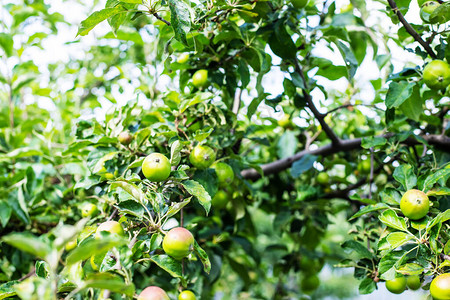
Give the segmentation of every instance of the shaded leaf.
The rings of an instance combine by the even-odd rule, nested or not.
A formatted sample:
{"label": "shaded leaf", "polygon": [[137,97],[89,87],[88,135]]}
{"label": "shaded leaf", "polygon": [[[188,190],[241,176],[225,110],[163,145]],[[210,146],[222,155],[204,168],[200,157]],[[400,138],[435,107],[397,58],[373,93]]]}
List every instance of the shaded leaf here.
{"label": "shaded leaf", "polygon": [[187,180],[180,183],[184,186],[183,187],[187,190],[187,192],[196,197],[201,205],[202,205],[208,215],[211,205],[211,196],[206,191],[201,184],[193,180]]}

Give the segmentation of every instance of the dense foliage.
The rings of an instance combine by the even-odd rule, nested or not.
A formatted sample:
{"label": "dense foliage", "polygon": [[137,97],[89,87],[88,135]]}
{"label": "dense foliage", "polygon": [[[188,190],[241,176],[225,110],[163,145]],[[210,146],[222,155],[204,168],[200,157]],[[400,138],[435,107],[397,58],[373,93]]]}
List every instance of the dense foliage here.
{"label": "dense foliage", "polygon": [[[193,299],[289,299],[355,296],[349,274],[342,271],[352,267],[359,294],[370,294],[384,283],[393,294],[406,290],[429,289],[435,299],[448,296],[450,261],[449,112],[450,80],[450,3],[442,1],[431,3],[413,0],[383,1],[259,1],[107,0],[100,9],[86,14],[81,24],[71,24],[43,0],[9,1],[0,8],[0,165],[0,299],[131,299],[158,292],[162,299]],[[36,62],[38,55],[51,56],[47,42],[72,25],[78,26],[77,36],[60,48],[73,54],[63,61]],[[409,18],[421,5],[420,24],[414,24]],[[108,22],[111,31],[101,36],[98,29]],[[320,271],[340,275],[328,280]],[[82,42],[93,36],[92,44]]]}

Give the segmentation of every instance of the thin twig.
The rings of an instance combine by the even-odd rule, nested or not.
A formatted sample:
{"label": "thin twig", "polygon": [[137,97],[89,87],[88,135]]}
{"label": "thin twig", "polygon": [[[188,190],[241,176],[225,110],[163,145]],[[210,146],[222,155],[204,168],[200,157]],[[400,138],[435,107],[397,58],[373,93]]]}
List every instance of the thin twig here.
{"label": "thin twig", "polygon": [[20,282],[34,275],[35,273],[35,268],[34,266],[30,272],[19,279],[17,280]]}
{"label": "thin twig", "polygon": [[154,14],[153,12],[153,16],[157,18],[159,20],[165,23],[166,25],[171,26],[171,23],[160,16],[159,15],[156,11]]}
{"label": "thin twig", "polygon": [[295,61],[295,69],[301,78],[305,86],[305,89],[303,89],[303,92],[307,102],[308,107],[314,115],[322,127],[322,128],[334,145],[338,145],[340,144],[340,140],[338,137],[328,124],[324,121],[325,115],[321,113],[320,113],[314,104],[311,96],[307,90],[308,90],[306,79],[304,75],[303,71],[298,60],[296,58]]}
{"label": "thin twig", "polygon": [[342,105],[330,110],[323,114],[325,116],[341,109],[346,108],[358,106],[362,106],[374,108],[382,111],[384,110],[380,108],[375,106],[376,105],[366,104],[345,104],[343,105]]}
{"label": "thin twig", "polygon": [[404,17],[403,15],[398,8],[396,2],[393,0],[388,0],[389,5],[396,14],[399,20],[403,25],[405,29],[418,43],[422,45],[422,46],[430,56],[431,58],[436,59],[437,57],[436,55],[428,43],[425,42],[421,37],[407,21]]}
{"label": "thin twig", "polygon": [[114,208],[113,212],[111,214],[107,220],[107,221],[111,221],[116,216],[118,212],[118,209],[116,208]]}

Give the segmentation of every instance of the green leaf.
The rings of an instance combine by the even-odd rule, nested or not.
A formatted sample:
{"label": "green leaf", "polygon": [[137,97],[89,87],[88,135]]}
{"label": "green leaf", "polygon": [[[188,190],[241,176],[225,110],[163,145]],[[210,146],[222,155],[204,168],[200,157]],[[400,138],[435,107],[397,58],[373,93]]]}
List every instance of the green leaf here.
{"label": "green leaf", "polygon": [[386,138],[382,137],[378,137],[372,136],[370,137],[366,137],[362,138],[361,146],[365,149],[369,149],[373,147],[382,146],[386,144],[387,142]]}
{"label": "green leaf", "polygon": [[295,154],[297,147],[298,143],[296,135],[293,131],[289,130],[284,132],[282,136],[280,138],[277,145],[277,151],[278,155],[280,158],[284,158],[289,157]]}
{"label": "green leaf", "polygon": [[397,108],[410,97],[413,91],[415,84],[407,81],[403,81],[397,82],[393,81],[389,86],[389,89],[386,96],[386,100],[385,100],[387,108]]}
{"label": "green leaf", "polygon": [[449,21],[450,21],[450,3],[448,2],[444,2],[436,8],[433,12],[429,17],[430,23],[438,23],[443,24]]}
{"label": "green leaf", "polygon": [[171,146],[171,155],[170,162],[172,166],[174,166],[178,165],[181,160],[181,153],[180,153],[183,148],[183,145],[179,142],[181,141],[177,140],[173,142]]}
{"label": "green leaf", "polygon": [[240,74],[241,84],[241,89],[245,89],[250,82],[250,73],[248,65],[245,60],[241,59],[240,58],[238,65],[238,73]]}
{"label": "green leaf", "polygon": [[350,240],[343,243],[341,247],[345,249],[349,249],[354,251],[362,258],[372,259],[373,257],[373,253],[372,253],[364,246],[360,243],[355,241]]}
{"label": "green leaf", "polygon": [[161,268],[167,272],[173,277],[177,278],[181,278],[182,276],[182,266],[180,261],[178,261],[167,255],[154,255],[149,258],[149,259],[159,266]]}
{"label": "green leaf", "polygon": [[[401,232],[393,232],[389,234],[386,239],[390,246],[390,249],[388,250],[393,250],[407,243],[412,239],[415,237],[411,235],[412,234]],[[384,249],[379,249],[382,250],[386,250]]]}
{"label": "green leaf", "polygon": [[376,288],[377,285],[376,284],[371,278],[366,277],[361,281],[358,289],[359,293],[363,295],[372,293]]}
{"label": "green leaf", "polygon": [[423,112],[423,108],[424,100],[421,96],[420,93],[420,88],[419,84],[416,84],[413,89],[413,91],[410,97],[400,105],[400,108],[403,113],[409,118],[416,121],[419,121],[420,117]]}
{"label": "green leaf", "polygon": [[415,187],[417,183],[417,178],[415,174],[413,172],[413,168],[409,165],[401,165],[395,169],[393,176],[395,180],[401,184],[402,184],[405,189],[405,190],[409,190]]}
{"label": "green leaf", "polygon": [[346,67],[344,66],[337,66],[331,61],[325,58],[313,57],[311,63],[313,65],[318,67],[319,68],[316,74],[317,75],[322,76],[330,80],[336,80],[343,77],[346,77],[348,73]]}
{"label": "green leaf", "polygon": [[81,244],[68,255],[66,261],[68,265],[73,264],[79,261],[87,259],[98,254],[101,254],[106,252],[114,247],[117,247],[126,244],[127,240],[114,235],[109,236],[100,238],[101,239],[92,238]]}
{"label": "green leaf", "polygon": [[50,270],[50,268],[47,262],[43,261],[36,261],[35,266],[35,271],[36,275],[42,278],[48,278],[50,273],[49,268]]}
{"label": "green leaf", "polygon": [[193,136],[199,142],[201,142],[207,138],[214,130],[214,128],[208,127],[205,128],[200,130],[200,129],[195,132]]}
{"label": "green leaf", "polygon": [[211,270],[211,264],[208,256],[206,252],[201,248],[197,242],[198,241],[194,241],[194,251],[197,255],[203,264],[204,270],[207,274],[209,274]]}
{"label": "green leaf", "polygon": [[7,226],[9,220],[12,213],[12,209],[8,203],[4,201],[0,201],[0,222],[2,226],[2,227],[6,227],[6,224]]}
{"label": "green leaf", "polygon": [[303,156],[300,160],[296,161],[292,164],[291,170],[291,174],[294,178],[298,178],[301,174],[311,169],[316,161],[318,157],[313,155],[308,154],[304,156]]}
{"label": "green leaf", "polygon": [[429,219],[430,218],[426,217],[419,220],[410,220],[411,225],[414,229],[418,230],[422,230],[426,228],[428,223]]}
{"label": "green leaf", "polygon": [[27,279],[15,285],[14,288],[16,292],[18,297],[23,300],[49,299],[55,299],[52,287],[51,281],[49,280],[34,276]]}
{"label": "green leaf", "polygon": [[407,251],[404,250],[400,251],[392,251],[385,255],[381,257],[379,264],[378,269],[380,276],[381,279],[386,280],[391,280],[395,278],[396,276],[396,267],[401,265],[402,264],[405,257],[406,252]]}
{"label": "green leaf", "polygon": [[217,192],[218,188],[217,175],[214,169],[208,168],[210,169],[202,170],[196,170],[193,179],[201,184],[212,198]]}
{"label": "green leaf", "polygon": [[121,201],[117,206],[118,206],[120,212],[135,216],[136,217],[140,219],[142,219],[145,213],[145,209],[142,205],[142,204],[136,201],[132,200]]}
{"label": "green leaf", "polygon": [[428,197],[433,196],[443,196],[450,195],[450,188],[444,187],[440,187],[440,188],[429,190],[426,194]]}
{"label": "green leaf", "polygon": [[399,217],[398,216],[395,211],[391,210],[386,210],[379,216],[379,220],[384,224],[389,227],[399,230],[403,231],[407,231],[407,227],[404,219]]}
{"label": "green leaf", "polygon": [[[103,38],[110,39],[115,39],[125,41],[129,41],[134,43],[137,45],[144,45],[144,42],[140,34],[134,30],[124,28],[117,31],[115,36],[113,32],[110,32],[103,36]],[[124,16],[126,15],[124,14],[120,14]]]}
{"label": "green leaf", "polygon": [[187,46],[187,42],[186,35],[190,30],[191,26],[189,6],[185,2],[181,0],[168,0],[169,5],[171,14],[171,26],[173,27],[175,34],[175,38],[182,43]]}
{"label": "green leaf", "polygon": [[141,189],[135,185],[135,184],[124,181],[112,181],[110,185],[110,190],[112,190],[115,188],[119,187],[126,191],[129,194],[136,200],[140,203],[144,203],[145,195]]}
{"label": "green leaf", "polygon": [[120,276],[110,273],[103,272],[105,273],[98,273],[90,274],[86,279],[84,284],[84,288],[92,288],[108,290],[115,293],[124,294],[130,297],[134,295],[135,291],[135,287],[132,283],[128,284],[125,283]]}
{"label": "green leaf", "polygon": [[8,57],[12,56],[13,52],[13,39],[11,35],[2,32],[1,34],[0,32],[0,45],[3,49],[4,50],[7,57]]}
{"label": "green leaf", "polygon": [[399,192],[396,190],[392,188],[387,188],[382,191],[381,191],[379,195],[382,201],[383,202],[389,205],[399,205],[401,200],[401,196]]}
{"label": "green leaf", "polygon": [[146,157],[141,157],[139,158],[138,158],[132,162],[131,162],[129,166],[128,164],[127,170],[129,169],[138,168],[136,167],[141,167],[143,162],[145,158]]}
{"label": "green leaf", "polygon": [[14,233],[3,237],[2,240],[8,244],[21,250],[28,253],[40,258],[45,259],[49,255],[52,250],[48,242],[45,242],[34,236],[30,234],[22,233]]}
{"label": "green leaf", "polygon": [[201,205],[202,205],[208,215],[211,205],[211,196],[206,191],[202,185],[201,185],[197,182],[193,180],[187,180],[180,183],[184,186],[183,187],[187,190],[187,192],[196,197]]}
{"label": "green leaf", "polygon": [[16,295],[16,293],[13,287],[16,284],[20,282],[13,280],[15,281],[11,281],[1,284],[0,287],[0,300],[7,298],[12,297]]}
{"label": "green leaf", "polygon": [[378,203],[376,204],[367,206],[361,209],[360,210],[360,211],[353,215],[348,221],[358,218],[363,215],[371,212],[380,210],[385,209],[389,209],[390,207],[390,206],[384,203]]}
{"label": "green leaf", "polygon": [[419,275],[423,273],[425,268],[420,265],[415,263],[409,263],[402,266],[397,269],[397,272],[404,275]]}
{"label": "green leaf", "polygon": [[437,182],[441,180],[444,182],[446,182],[450,176],[450,165],[447,165],[444,169],[440,169],[431,173],[424,181],[422,190],[426,191],[434,186]]}
{"label": "green leaf", "polygon": [[101,182],[101,178],[98,177],[100,176],[91,176],[87,177],[81,178],[81,180],[77,181],[74,187],[74,190],[81,188],[86,190],[95,185]]}
{"label": "green leaf", "polygon": [[66,155],[73,153],[76,153],[85,148],[88,146],[93,144],[92,141],[86,140],[81,140],[83,141],[78,141],[74,142],[68,146],[68,148],[61,154]]}
{"label": "green leaf", "polygon": [[19,148],[14,150],[10,152],[5,155],[8,158],[12,158],[16,159],[25,157],[36,156],[42,156],[43,154],[41,151],[30,147],[26,147],[22,148]]}
{"label": "green leaf", "polygon": [[191,198],[189,198],[181,202],[173,202],[169,208],[169,209],[164,217],[169,218],[175,215],[176,214],[184,207],[189,203],[190,203]]}
{"label": "green leaf", "polygon": [[23,222],[28,225],[31,222],[28,211],[28,208],[25,202],[22,186],[21,185],[18,189],[9,194],[8,199],[8,203],[11,208],[12,208],[12,212]]}
{"label": "green leaf", "polygon": [[287,32],[285,27],[284,20],[280,19],[275,23],[274,30],[270,36],[269,35],[268,43],[273,53],[281,58],[291,60],[295,59],[297,50],[291,36]]}
{"label": "green leaf", "polygon": [[125,13],[127,12],[123,6],[117,6],[113,8],[106,8],[99,11],[97,11],[90,15],[88,18],[81,22],[76,36],[80,35],[83,36],[87,35],[94,27],[103,21],[107,19],[120,13]]}
{"label": "green leaf", "polygon": [[352,50],[342,42],[341,41],[337,41],[336,45],[341,53],[346,64],[348,74],[347,78],[350,80],[353,78],[356,72],[358,65],[358,63],[356,59]]}

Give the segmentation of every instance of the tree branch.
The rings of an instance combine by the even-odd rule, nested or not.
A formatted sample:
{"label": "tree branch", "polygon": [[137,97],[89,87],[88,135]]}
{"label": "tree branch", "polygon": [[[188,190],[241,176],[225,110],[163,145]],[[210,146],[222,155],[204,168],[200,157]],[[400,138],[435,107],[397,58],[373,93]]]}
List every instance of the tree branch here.
{"label": "tree branch", "polygon": [[234,98],[232,110],[233,113],[237,116],[238,113],[240,108],[241,102],[241,100],[242,90],[238,88],[235,93]]}
{"label": "tree branch", "polygon": [[442,259],[450,261],[450,255],[446,255],[443,253],[440,254],[440,255]]}
{"label": "tree branch", "polygon": [[159,15],[159,14],[155,12],[154,14],[153,12],[153,16],[157,18],[159,20],[165,23],[166,25],[171,26],[171,23],[160,16]]}
{"label": "tree branch", "polygon": [[406,30],[418,43],[422,45],[422,46],[430,56],[431,58],[436,59],[437,57],[436,55],[428,43],[424,41],[421,37],[406,20],[403,15],[398,8],[396,2],[393,0],[388,0],[388,2],[390,6],[396,14],[399,20],[403,25]]}
{"label": "tree branch", "polygon": [[[294,162],[299,160],[306,155],[320,155],[325,156],[345,151],[355,150],[361,148],[361,138],[355,138],[357,139],[341,140],[339,145],[333,145],[332,143],[314,150],[304,150],[295,154],[292,156],[269,163],[261,165],[262,170],[264,175],[270,175],[290,168]],[[450,137],[442,135],[426,135],[421,137],[429,144],[434,145],[446,152],[450,152]],[[241,171],[241,176],[246,179],[253,180],[259,179],[261,176],[256,169],[248,169]],[[411,136],[401,143],[412,145],[420,144],[420,142]],[[390,133],[379,136],[377,137],[389,138],[394,135]]]}
{"label": "tree branch", "polygon": [[325,132],[332,142],[333,145],[339,145],[341,142],[339,138],[325,121],[324,117],[325,119],[326,114],[324,114],[320,113],[314,104],[311,96],[307,90],[308,89],[305,76],[301,67],[298,60],[296,58],[295,61],[295,69],[303,81],[305,87],[303,90],[304,95],[306,99],[308,107],[319,122],[322,127],[323,131]]}

